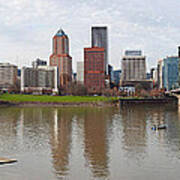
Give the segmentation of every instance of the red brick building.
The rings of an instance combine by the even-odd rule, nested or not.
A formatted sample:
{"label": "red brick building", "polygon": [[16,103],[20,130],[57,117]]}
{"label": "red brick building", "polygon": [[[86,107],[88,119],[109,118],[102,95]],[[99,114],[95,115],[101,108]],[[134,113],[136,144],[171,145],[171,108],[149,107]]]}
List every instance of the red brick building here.
{"label": "red brick building", "polygon": [[104,48],[94,47],[92,48],[84,48],[84,83],[87,88],[89,93],[101,93],[102,91],[105,87],[105,52]]}
{"label": "red brick building", "polygon": [[67,87],[68,84],[72,82],[72,58],[69,54],[69,41],[68,37],[64,32],[62,29],[60,29],[53,38],[53,52],[51,56],[50,57],[50,66],[56,66],[58,67],[59,77],[59,86],[65,88],[63,87]]}

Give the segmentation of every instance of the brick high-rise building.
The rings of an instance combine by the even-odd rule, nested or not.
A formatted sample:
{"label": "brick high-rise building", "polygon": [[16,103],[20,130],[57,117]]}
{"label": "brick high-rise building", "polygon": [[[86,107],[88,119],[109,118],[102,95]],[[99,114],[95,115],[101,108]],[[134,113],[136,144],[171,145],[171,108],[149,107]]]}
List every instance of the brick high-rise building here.
{"label": "brick high-rise building", "polygon": [[84,48],[84,83],[87,88],[89,92],[94,93],[101,93],[102,91],[105,87],[105,62],[104,64],[105,58],[105,52],[104,48],[95,47],[93,48]]}
{"label": "brick high-rise building", "polygon": [[72,58],[69,54],[69,41],[68,37],[64,32],[62,29],[60,29],[53,38],[53,52],[51,56],[50,57],[50,66],[56,66],[58,67],[59,75],[59,82],[60,87],[67,87],[68,84],[72,82]]}

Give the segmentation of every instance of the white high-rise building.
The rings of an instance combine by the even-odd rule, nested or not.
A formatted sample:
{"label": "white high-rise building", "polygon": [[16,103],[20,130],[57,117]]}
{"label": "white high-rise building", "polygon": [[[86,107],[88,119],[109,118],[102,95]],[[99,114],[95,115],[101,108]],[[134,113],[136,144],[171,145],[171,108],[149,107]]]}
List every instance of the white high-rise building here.
{"label": "white high-rise building", "polygon": [[125,51],[125,56],[123,56],[122,61],[122,81],[141,81],[146,80],[146,57],[144,56],[142,56],[142,52],[140,51],[131,51],[127,50],[129,51]]}
{"label": "white high-rise building", "polygon": [[57,67],[47,66],[39,66],[36,68],[31,68],[23,67],[21,71],[21,92],[26,92],[31,93],[35,92],[39,93],[43,93],[43,91],[55,93],[58,93],[58,79],[59,81],[58,75],[58,71]]}
{"label": "white high-rise building", "polygon": [[84,83],[84,62],[82,61],[78,61],[77,64],[77,82]]}
{"label": "white high-rise building", "polygon": [[159,60],[158,63],[158,69],[157,67],[158,71],[158,85],[159,89],[162,89],[163,87],[163,71],[164,61],[163,60]]}
{"label": "white high-rise building", "polygon": [[13,65],[9,63],[0,63],[0,89],[12,90],[17,89],[17,66]]}

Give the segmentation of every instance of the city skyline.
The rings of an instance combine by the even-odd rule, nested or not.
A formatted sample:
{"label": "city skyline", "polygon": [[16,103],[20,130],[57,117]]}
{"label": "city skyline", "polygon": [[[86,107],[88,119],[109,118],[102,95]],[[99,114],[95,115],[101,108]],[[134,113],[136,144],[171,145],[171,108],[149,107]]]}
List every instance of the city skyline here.
{"label": "city skyline", "polygon": [[[179,32],[180,23],[176,20],[178,17],[177,9],[180,4],[180,2],[167,0],[166,2],[159,0],[155,3],[151,2],[146,2],[139,0],[128,1],[122,0],[118,2],[114,0],[110,2],[108,1],[95,1],[86,2],[79,0],[75,3],[71,0],[67,2],[63,1],[59,2],[55,0],[33,0],[29,2],[25,0],[14,0],[10,2],[4,0],[0,0],[0,20],[1,24],[0,37],[0,44],[1,48],[0,57],[2,63],[8,62],[22,66],[30,65],[33,60],[39,57],[48,61],[49,54],[51,54],[51,50],[52,44],[51,40],[56,31],[61,27],[68,33],[71,43],[70,50],[73,60],[73,70],[76,70],[76,61],[83,61],[83,48],[90,46],[91,27],[104,25],[108,27],[109,43],[109,63],[113,65],[117,69],[121,67],[121,61],[124,49],[141,49],[147,57],[147,69],[149,70],[152,66],[156,66],[158,60],[167,56],[176,55],[180,37]],[[58,10],[60,7],[61,11]]]}

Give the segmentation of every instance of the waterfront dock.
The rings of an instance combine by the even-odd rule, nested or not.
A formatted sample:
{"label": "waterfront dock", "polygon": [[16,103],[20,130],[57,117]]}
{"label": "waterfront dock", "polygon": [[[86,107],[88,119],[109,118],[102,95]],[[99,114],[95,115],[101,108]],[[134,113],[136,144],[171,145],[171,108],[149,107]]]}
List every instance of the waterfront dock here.
{"label": "waterfront dock", "polygon": [[135,104],[168,104],[170,103],[177,104],[178,102],[177,98],[173,97],[167,97],[169,98],[164,97],[166,98],[138,98],[140,99],[136,98],[127,98],[127,99],[125,98],[119,99],[120,105],[124,105]]}

